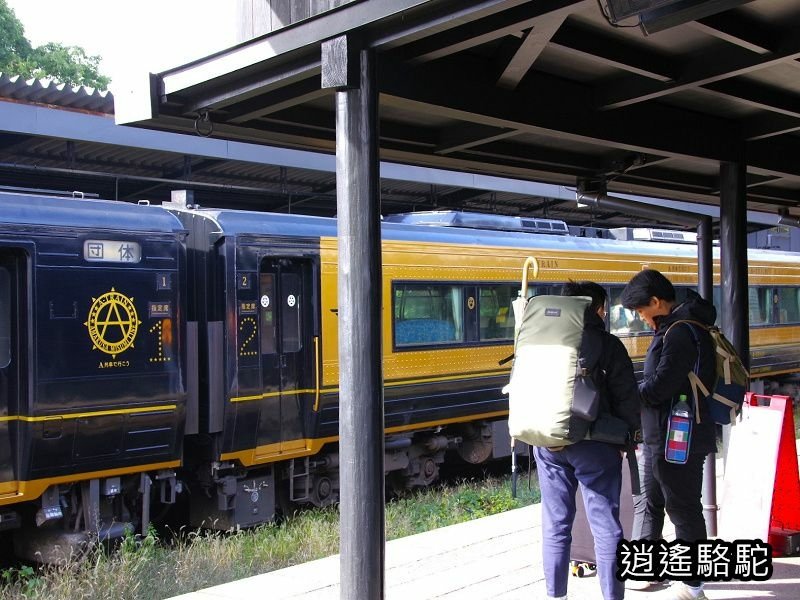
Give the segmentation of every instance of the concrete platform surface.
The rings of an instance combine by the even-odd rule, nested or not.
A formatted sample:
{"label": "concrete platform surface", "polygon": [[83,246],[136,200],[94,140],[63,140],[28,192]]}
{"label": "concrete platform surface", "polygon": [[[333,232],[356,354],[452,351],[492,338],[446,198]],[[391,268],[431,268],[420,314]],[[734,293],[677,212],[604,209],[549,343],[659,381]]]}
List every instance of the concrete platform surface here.
{"label": "concrete platform surface", "polygon": [[[390,600],[543,600],[547,598],[542,567],[541,526],[541,505],[531,506],[391,541],[386,544],[385,599]],[[271,600],[299,599],[316,600],[339,600],[339,554],[329,557],[179,596],[169,600],[243,600],[267,598]],[[757,599],[800,600],[800,556],[773,559],[773,577],[762,582],[707,582],[705,590],[709,600]],[[569,600],[603,600],[596,575],[583,578],[570,577],[568,594]],[[665,600],[670,598],[668,586],[645,591],[626,590],[626,600]],[[724,463],[717,458],[717,504],[724,502]],[[664,531],[665,540],[674,539],[674,530],[667,520]],[[795,444],[800,456],[800,439]]]}
{"label": "concrete platform surface", "polygon": [[[386,548],[386,598],[393,600],[455,599],[520,599],[533,600],[546,598],[541,561],[541,508],[538,504],[520,509],[388,542]],[[339,599],[339,555],[330,557],[179,596],[174,600],[245,600],[250,598],[328,600]],[[800,599],[800,557],[775,559],[773,578],[765,582],[720,582],[706,584],[706,595],[712,600],[756,598]],[[597,578],[592,576],[584,578],[571,577],[569,583],[569,599],[602,599]],[[668,597],[668,588],[652,591],[626,591],[626,598],[633,600],[660,600]]]}

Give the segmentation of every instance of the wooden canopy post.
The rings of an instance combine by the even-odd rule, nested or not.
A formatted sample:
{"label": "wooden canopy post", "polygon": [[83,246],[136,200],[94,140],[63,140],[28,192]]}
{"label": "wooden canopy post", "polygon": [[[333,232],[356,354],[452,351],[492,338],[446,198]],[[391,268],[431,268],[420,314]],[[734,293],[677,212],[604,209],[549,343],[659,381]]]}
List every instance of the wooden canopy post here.
{"label": "wooden canopy post", "polygon": [[746,165],[743,161],[738,163],[722,162],[720,172],[720,218],[722,321],[722,330],[734,346],[746,367],[750,369],[747,252]]}
{"label": "wooden canopy post", "polygon": [[381,600],[384,596],[385,540],[384,417],[381,339],[381,241],[377,100],[374,51],[361,48],[354,37],[346,35],[322,43],[322,87],[336,87],[336,156],[338,235],[338,322],[340,389],[340,566],[341,598],[348,600]]}

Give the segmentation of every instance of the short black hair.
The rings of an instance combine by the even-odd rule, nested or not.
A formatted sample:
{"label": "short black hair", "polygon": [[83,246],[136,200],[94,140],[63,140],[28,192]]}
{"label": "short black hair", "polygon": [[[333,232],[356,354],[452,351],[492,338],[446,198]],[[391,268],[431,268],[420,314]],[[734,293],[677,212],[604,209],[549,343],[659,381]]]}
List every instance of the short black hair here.
{"label": "short black hair", "polygon": [[675,290],[671,282],[661,273],[654,269],[644,269],[632,278],[623,290],[620,300],[623,307],[632,310],[649,305],[652,297],[671,302],[675,300]]}
{"label": "short black hair", "polygon": [[589,296],[592,300],[588,310],[596,313],[600,307],[604,307],[607,299],[607,294],[605,289],[597,283],[589,281],[585,281],[577,282],[570,280],[563,286],[561,296]]}

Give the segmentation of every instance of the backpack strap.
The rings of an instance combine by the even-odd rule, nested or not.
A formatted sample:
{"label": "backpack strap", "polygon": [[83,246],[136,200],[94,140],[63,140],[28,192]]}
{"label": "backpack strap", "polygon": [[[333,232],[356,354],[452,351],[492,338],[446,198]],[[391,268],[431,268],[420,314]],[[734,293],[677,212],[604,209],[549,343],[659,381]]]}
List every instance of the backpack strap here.
{"label": "backpack strap", "polygon": [[688,377],[694,400],[695,421],[699,424],[701,422],[699,408],[701,391],[704,397],[708,397],[710,393],[699,377],[700,357],[700,340],[694,327],[699,327],[708,332],[708,327],[698,321],[688,320],[680,320],[676,321],[670,325],[664,335],[665,339],[671,329],[677,325],[684,323],[688,326],[697,349],[697,358],[693,370],[688,373]]}
{"label": "backpack strap", "polygon": [[[734,353],[730,352],[722,340],[715,340],[716,351],[722,358],[724,382],[728,386],[732,381],[731,364],[736,363],[749,379],[749,373],[742,363],[738,356]],[[710,330],[712,337],[718,336],[724,339],[715,327],[714,330]]]}
{"label": "backpack strap", "polygon": [[689,371],[688,376],[694,399],[694,404],[695,420],[698,425],[701,421],[699,411],[700,396],[698,392],[703,392],[703,397],[708,397],[710,393],[694,371]]}

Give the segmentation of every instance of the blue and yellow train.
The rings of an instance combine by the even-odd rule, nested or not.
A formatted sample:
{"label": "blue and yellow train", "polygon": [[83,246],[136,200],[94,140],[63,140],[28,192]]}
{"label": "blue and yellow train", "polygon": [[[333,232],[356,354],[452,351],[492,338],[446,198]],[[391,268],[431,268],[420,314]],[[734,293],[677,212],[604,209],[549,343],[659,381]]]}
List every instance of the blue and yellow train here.
{"label": "blue and yellow train", "polygon": [[[0,193],[0,529],[11,532],[18,556],[55,561],[54,548],[68,549],[92,536],[117,537],[130,525],[140,531],[167,506],[185,501],[191,524],[225,529],[269,521],[281,504],[326,505],[338,499],[337,239],[334,219],[199,208],[175,203],[156,206]],[[609,328],[621,337],[638,365],[651,337],[634,315],[617,304],[621,289],[631,276],[647,266],[666,272],[680,287],[696,286],[696,251],[693,245],[573,237],[563,223],[544,220],[437,213],[386,218],[382,229],[383,356],[387,482],[398,489],[424,486],[436,480],[441,463],[452,455],[474,464],[508,454],[507,399],[501,392],[510,370],[499,362],[511,353],[514,324],[510,303],[518,294],[520,269],[526,256],[536,256],[540,272],[529,288],[536,294],[556,293],[565,279],[594,279],[609,288]],[[750,310],[753,377],[770,378],[800,372],[800,265],[796,254],[751,250],[750,255]]]}

